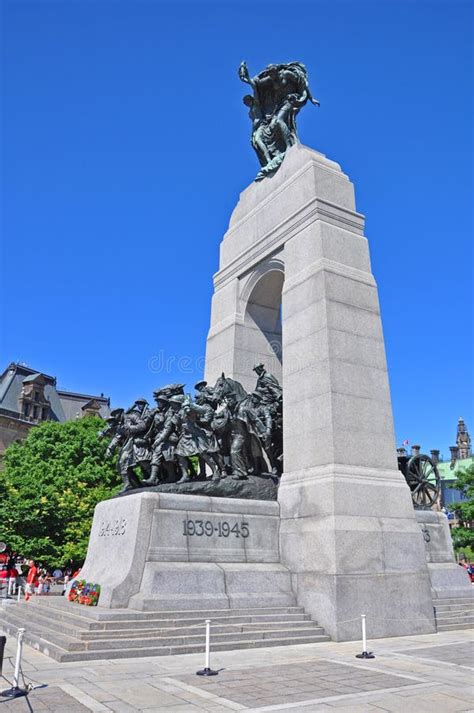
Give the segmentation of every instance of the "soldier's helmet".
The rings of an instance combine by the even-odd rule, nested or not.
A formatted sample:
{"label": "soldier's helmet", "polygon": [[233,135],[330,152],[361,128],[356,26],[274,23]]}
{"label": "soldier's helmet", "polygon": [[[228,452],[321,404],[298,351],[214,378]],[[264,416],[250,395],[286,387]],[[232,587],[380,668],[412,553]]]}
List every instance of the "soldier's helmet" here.
{"label": "soldier's helmet", "polygon": [[164,393],[168,397],[179,394],[184,394],[184,384],[175,383],[177,384],[169,384],[158,390]]}
{"label": "soldier's helmet", "polygon": [[169,400],[169,403],[177,405],[182,405],[184,402],[186,398],[184,394],[177,394],[172,396],[171,396]]}
{"label": "soldier's helmet", "polygon": [[148,401],[147,400],[143,398],[138,398],[140,399],[135,400],[134,404],[126,411],[127,414],[131,413],[135,411],[142,411],[144,407],[148,405]]}
{"label": "soldier's helmet", "polygon": [[253,371],[257,372],[258,370],[263,369],[264,369],[264,364],[261,362],[258,363],[254,365],[256,366],[253,367]]}
{"label": "soldier's helmet", "polygon": [[105,420],[110,421],[117,420],[121,417],[124,412],[124,408],[118,408],[111,411],[109,417]]}
{"label": "soldier's helmet", "polygon": [[199,381],[194,385],[195,390],[200,391],[202,391],[207,385],[207,381],[203,380]]}

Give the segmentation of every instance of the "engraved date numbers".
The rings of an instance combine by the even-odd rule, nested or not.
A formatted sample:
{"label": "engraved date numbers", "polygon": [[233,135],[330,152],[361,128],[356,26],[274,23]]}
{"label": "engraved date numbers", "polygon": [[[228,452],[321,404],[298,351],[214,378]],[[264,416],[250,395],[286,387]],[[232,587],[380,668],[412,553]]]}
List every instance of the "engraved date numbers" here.
{"label": "engraved date numbers", "polygon": [[127,521],[124,517],[120,519],[116,519],[112,521],[101,521],[99,529],[99,537],[121,536],[125,534],[127,525]]}
{"label": "engraved date numbers", "polygon": [[233,523],[226,521],[212,522],[208,520],[197,520],[187,519],[183,521],[183,536],[205,536],[209,537],[214,536],[228,538],[228,537],[245,538],[249,537],[250,532],[248,523],[244,522],[237,522]]}

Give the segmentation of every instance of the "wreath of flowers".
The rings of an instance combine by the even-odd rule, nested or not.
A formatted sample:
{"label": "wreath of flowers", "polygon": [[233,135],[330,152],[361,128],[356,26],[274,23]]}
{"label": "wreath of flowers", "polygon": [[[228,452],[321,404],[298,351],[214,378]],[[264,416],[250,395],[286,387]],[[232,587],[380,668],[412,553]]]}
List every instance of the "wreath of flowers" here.
{"label": "wreath of flowers", "polygon": [[89,583],[83,579],[81,580],[73,580],[67,596],[68,601],[74,602],[88,606],[97,606],[100,594],[101,588],[99,584]]}

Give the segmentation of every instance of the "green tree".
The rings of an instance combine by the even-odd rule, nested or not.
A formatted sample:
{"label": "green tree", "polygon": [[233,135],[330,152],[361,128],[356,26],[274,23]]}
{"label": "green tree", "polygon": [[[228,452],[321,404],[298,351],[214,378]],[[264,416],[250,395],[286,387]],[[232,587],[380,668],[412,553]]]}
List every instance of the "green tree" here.
{"label": "green tree", "polygon": [[465,547],[474,548],[474,463],[466,468],[460,469],[455,473],[456,478],[451,487],[460,491],[467,499],[453,504],[449,508],[455,512],[459,522],[459,526],[452,528],[452,535],[455,548],[458,549]]}
{"label": "green tree", "polygon": [[71,560],[76,564],[81,563],[85,558],[94,508],[98,502],[116,493],[120,478],[115,469],[115,463],[105,459],[106,441],[98,438],[97,433],[105,424],[99,417],[87,417],[79,420],[65,423],[46,422],[31,429],[26,440],[12,444],[6,450],[0,477],[0,540],[5,541],[11,549],[39,561],[47,566],[64,565]]}

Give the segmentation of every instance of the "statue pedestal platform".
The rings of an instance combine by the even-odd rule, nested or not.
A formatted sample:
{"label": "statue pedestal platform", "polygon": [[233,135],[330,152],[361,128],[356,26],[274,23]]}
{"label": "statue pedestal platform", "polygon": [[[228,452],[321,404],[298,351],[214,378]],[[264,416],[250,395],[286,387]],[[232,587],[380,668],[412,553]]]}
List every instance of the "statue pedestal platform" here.
{"label": "statue pedestal platform", "polygon": [[472,587],[470,578],[465,569],[457,564],[455,560],[449,525],[446,517],[442,512],[426,511],[416,511],[416,518],[421,529],[425,543],[426,555],[431,582],[432,595],[434,600],[441,598],[463,598],[472,596]]}
{"label": "statue pedestal platform", "polygon": [[101,502],[96,507],[85,564],[80,577],[101,585],[99,607],[116,608],[129,607],[143,611],[292,606],[296,603],[289,570],[280,564],[278,535],[279,531],[279,507],[277,502],[223,498],[177,494],[138,493]]}

